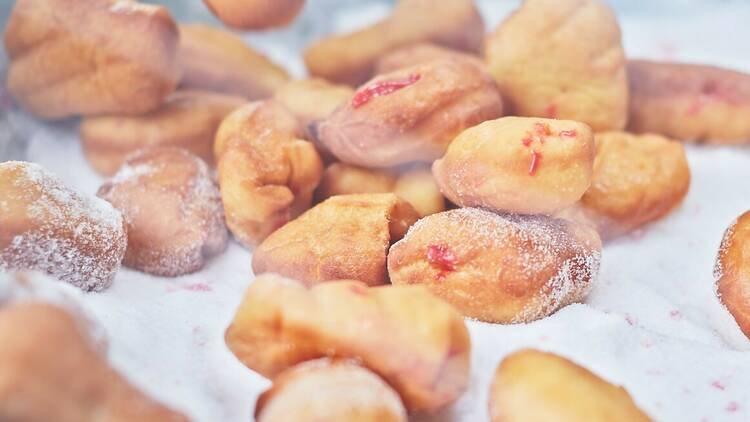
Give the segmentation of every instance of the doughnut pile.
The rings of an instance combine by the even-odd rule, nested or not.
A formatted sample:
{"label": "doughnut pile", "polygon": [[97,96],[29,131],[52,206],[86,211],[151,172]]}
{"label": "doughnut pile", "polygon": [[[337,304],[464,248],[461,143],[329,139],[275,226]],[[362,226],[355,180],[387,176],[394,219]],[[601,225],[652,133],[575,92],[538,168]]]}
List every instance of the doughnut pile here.
{"label": "doughnut pile", "polygon": [[[7,275],[3,271],[38,271],[46,275],[34,283],[67,282],[78,296],[109,287],[122,265],[153,275],[154,283],[199,272],[236,240],[254,275],[223,337],[226,348],[245,366],[272,382],[258,398],[246,397],[258,421],[405,421],[414,415],[439,411],[457,401],[470,386],[471,336],[464,317],[492,324],[527,324],[547,317],[568,305],[584,301],[595,286],[606,243],[669,217],[689,194],[691,174],[682,141],[732,146],[750,141],[750,75],[703,65],[626,60],[616,16],[603,0],[526,0],[489,34],[473,0],[398,0],[387,18],[354,32],[309,40],[302,58],[310,76],[294,80],[285,68],[248,46],[239,30],[266,30],[290,25],[305,5],[305,0],[204,0],[206,8],[231,29],[175,21],[166,8],[125,0],[17,0],[3,37],[9,61],[6,88],[16,105],[39,118],[77,124],[82,150],[91,167],[106,178],[95,196],[78,192],[35,163],[0,162],[0,421],[187,421],[187,417],[145,396],[108,365],[91,334],[96,331],[65,306],[19,301],[18,297],[41,296],[27,274]],[[491,421],[651,421],[626,392],[560,355],[524,349],[503,357],[488,393]],[[750,214],[745,213],[727,229],[715,264],[716,295],[750,339]]]}

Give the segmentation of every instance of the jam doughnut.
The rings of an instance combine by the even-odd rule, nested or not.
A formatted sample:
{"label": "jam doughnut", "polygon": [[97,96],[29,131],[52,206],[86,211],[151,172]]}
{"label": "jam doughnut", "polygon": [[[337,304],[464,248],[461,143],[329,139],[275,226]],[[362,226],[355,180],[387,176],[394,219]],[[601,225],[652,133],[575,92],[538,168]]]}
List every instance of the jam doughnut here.
{"label": "jam doughnut", "polygon": [[167,99],[159,109],[143,115],[135,116],[114,115],[89,117],[83,119],[79,129],[79,133],[84,153],[87,159],[97,172],[110,177],[118,170],[127,156],[141,148],[160,146],[172,146],[184,148],[213,164],[213,143],[217,128],[223,119],[235,109],[246,103],[244,98],[203,91],[177,91]]}
{"label": "jam doughnut", "polygon": [[347,163],[367,167],[389,167],[416,161],[431,161],[442,156],[452,139],[463,130],[489,119],[495,119],[502,115],[502,101],[491,78],[479,68],[466,60],[454,59],[442,59],[398,70],[375,78],[360,88],[351,100],[341,106],[317,126],[319,140],[340,160]]}
{"label": "jam doughnut", "polygon": [[487,39],[487,59],[489,69],[498,83],[503,96],[514,115],[568,119],[584,122],[597,131],[623,129],[626,123],[628,96],[625,59],[618,22],[611,9],[601,0],[525,0],[517,11],[511,14]]}
{"label": "jam doughnut", "polygon": [[750,211],[740,216],[725,232],[719,251],[714,271],[716,282],[716,290],[718,297],[733,317],[743,333],[750,339]]}
{"label": "jam doughnut", "polygon": [[584,299],[598,273],[601,248],[601,242],[596,232],[587,226],[545,216],[501,215],[475,208],[463,208],[431,215],[418,221],[403,239],[392,246],[388,256],[388,272],[393,285],[422,284],[429,288],[434,294],[455,306],[463,315],[483,321],[498,323],[521,323],[533,321],[547,316],[567,305]]}
{"label": "jam doughnut", "polygon": [[408,422],[407,414],[397,393],[379,377],[351,360],[333,360],[325,358],[299,364],[286,370],[274,378],[272,387],[260,396],[255,406],[255,419],[259,422],[316,421],[339,422]]}
{"label": "jam doughnut", "polygon": [[181,24],[179,28],[181,37],[178,57],[182,73],[180,87],[190,89],[202,89],[242,96],[251,100],[263,99],[271,96],[274,91],[289,80],[289,76],[285,70],[260,53],[253,50],[239,37],[228,31],[201,24]]}
{"label": "jam doughnut", "polygon": [[79,115],[110,114],[140,114],[156,109],[177,84],[179,73],[176,57],[179,39],[178,29],[166,8],[129,1],[109,0],[17,0],[5,30],[5,50],[10,60],[6,83],[9,91],[23,108],[40,117],[47,119],[59,119]]}
{"label": "jam doughnut", "polygon": [[297,16],[305,4],[305,0],[203,0],[210,11],[225,24],[234,28],[252,30],[263,30],[286,26]]}
{"label": "jam doughnut", "polygon": [[305,53],[304,58],[309,72],[314,76],[321,77],[334,82],[356,86],[371,78],[377,61],[380,57],[397,48],[420,42],[429,42],[459,50],[480,53],[483,47],[484,24],[473,0],[398,0],[391,16],[371,26],[349,34],[333,36],[318,41],[310,46]]}
{"label": "jam doughnut", "polygon": [[394,172],[378,169],[371,169],[354,166],[339,162],[329,165],[324,172],[319,186],[316,192],[316,198],[321,201],[337,195],[342,195],[366,193],[393,193],[396,184],[397,176]]}
{"label": "jam doughnut", "polygon": [[110,285],[120,267],[127,243],[125,224],[121,214],[105,201],[95,198],[85,197],[64,185],[59,179],[38,164],[22,162],[0,162],[0,269],[21,270],[38,270],[87,291],[104,289]]}
{"label": "jam doughnut", "polygon": [[528,214],[549,214],[569,206],[578,201],[590,186],[595,154],[595,144],[591,129],[586,125],[578,122],[537,118],[507,117],[486,122],[464,131],[453,141],[444,157],[433,164],[433,174],[443,194],[454,203],[467,207],[482,207],[494,210]]}
{"label": "jam doughnut", "polygon": [[394,193],[411,204],[421,217],[444,211],[446,208],[445,200],[428,166],[426,167],[418,166],[406,171],[399,175],[393,190]]}
{"label": "jam doughnut", "polygon": [[41,421],[72,422],[91,421],[188,422],[187,417],[155,401],[134,387],[108,364],[77,318],[57,306],[40,303],[21,303],[0,308],[0,421]]}
{"label": "jam doughnut", "polygon": [[392,72],[404,68],[439,59],[450,58],[465,60],[472,62],[480,68],[484,68],[484,63],[478,56],[465,52],[445,47],[435,44],[427,42],[423,42],[405,46],[394,50],[384,55],[376,61],[375,72],[376,75]]}
{"label": "jam doughnut", "polygon": [[172,277],[191,273],[200,270],[208,259],[224,251],[227,244],[227,235],[219,190],[214,184],[208,167],[201,159],[180,148],[161,147],[138,151],[129,158],[117,174],[99,189],[98,196],[108,201],[123,214],[127,223],[128,243],[123,265],[155,275]]}
{"label": "jam doughnut", "polygon": [[252,264],[255,274],[271,272],[298,280],[308,285],[330,280],[351,279],[361,281],[369,285],[387,284],[386,258],[388,249],[392,243],[402,238],[410,226],[419,218],[411,205],[391,193],[381,194],[363,194],[334,196],[319,204],[271,234],[254,252]]}
{"label": "jam doughnut", "polygon": [[218,163],[219,183],[229,229],[242,244],[250,248],[254,247],[275,230],[310,207],[313,193],[319,182],[323,172],[323,164],[313,144],[300,139],[302,135],[295,117],[284,107],[274,100],[251,103],[230,114],[222,123],[217,133],[214,148]]}
{"label": "jam doughnut", "polygon": [[689,190],[691,176],[683,146],[678,142],[656,135],[635,135],[624,132],[606,132],[596,134],[596,142],[597,150],[591,187],[586,192],[578,203],[567,209],[560,211],[556,216],[592,225],[605,241],[627,233],[662,218],[679,206]]}
{"label": "jam doughnut", "polygon": [[545,421],[568,422],[651,422],[651,418],[639,408],[624,388],[613,384],[571,361],[555,354],[528,349],[524,349],[511,354],[503,360],[497,369],[490,391],[489,405],[491,422],[540,422]]}
{"label": "jam doughnut", "polygon": [[629,130],[639,133],[650,132],[686,141],[713,144],[746,144],[750,139],[750,75],[717,67],[676,63],[662,63],[636,60],[628,61],[628,75],[630,90],[630,111]]}
{"label": "jam doughnut", "polygon": [[400,395],[408,411],[433,411],[456,400],[468,386],[471,344],[468,331],[462,318],[454,309],[419,286],[385,286],[370,288],[361,282],[347,281],[324,283],[308,289],[299,283],[269,273],[258,277],[249,287],[231,325],[227,330],[225,337],[229,349],[248,367],[266,377],[274,377],[286,369],[301,362],[324,357],[357,359],[363,366],[381,376]]}

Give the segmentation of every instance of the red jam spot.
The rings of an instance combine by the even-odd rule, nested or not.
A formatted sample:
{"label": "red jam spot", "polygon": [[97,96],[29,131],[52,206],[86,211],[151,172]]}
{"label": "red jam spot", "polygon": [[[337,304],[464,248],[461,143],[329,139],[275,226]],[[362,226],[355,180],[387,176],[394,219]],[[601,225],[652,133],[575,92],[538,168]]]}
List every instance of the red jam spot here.
{"label": "red jam spot", "polygon": [[564,137],[569,137],[573,138],[577,137],[578,134],[576,130],[574,129],[570,130],[564,130],[559,133],[559,136]]}
{"label": "red jam spot", "polygon": [[351,292],[357,295],[361,295],[362,296],[366,295],[367,291],[367,290],[364,286],[357,284],[356,284],[350,287]]}
{"label": "red jam spot", "polygon": [[637,324],[637,319],[634,317],[628,314],[626,314],[625,317],[625,319],[629,325],[633,326]]}
{"label": "red jam spot", "polygon": [[189,284],[185,286],[184,285],[184,290],[191,291],[196,291],[207,292],[212,291],[212,287],[207,284],[203,283],[196,283],[192,284]]}
{"label": "red jam spot", "polygon": [[680,320],[682,316],[680,311],[678,310],[671,310],[670,313],[669,312],[671,318],[675,320]]}
{"label": "red jam spot", "polygon": [[533,127],[534,127],[534,132],[535,134],[543,137],[544,136],[548,136],[552,134],[551,130],[548,124],[544,123],[535,123]]}
{"label": "red jam spot", "polygon": [[534,150],[532,150],[531,153],[531,162],[529,167],[528,174],[533,177],[536,173],[541,162],[542,157],[541,153]]}
{"label": "red jam spot", "polygon": [[729,412],[735,412],[739,409],[739,405],[735,402],[731,402],[727,404],[726,410]]}
{"label": "red jam spot", "polygon": [[717,380],[712,382],[712,387],[716,388],[716,389],[724,391],[726,388],[726,386],[720,381]]}
{"label": "red jam spot", "polygon": [[365,87],[356,93],[351,103],[354,108],[358,108],[372,100],[373,98],[388,95],[415,83],[421,79],[421,75],[417,74],[411,74],[408,78],[399,80],[377,82],[369,86]]}
{"label": "red jam spot", "polygon": [[544,109],[544,113],[546,117],[552,118],[556,118],[557,116],[557,106],[554,104],[550,104]]}
{"label": "red jam spot", "polygon": [[526,147],[529,147],[533,141],[533,140],[529,135],[521,140],[522,144]]}
{"label": "red jam spot", "polygon": [[445,279],[446,274],[449,272],[455,271],[458,259],[454,252],[446,245],[430,245],[427,250],[427,258],[429,263],[434,267],[438,268],[440,271],[437,278],[441,281]]}

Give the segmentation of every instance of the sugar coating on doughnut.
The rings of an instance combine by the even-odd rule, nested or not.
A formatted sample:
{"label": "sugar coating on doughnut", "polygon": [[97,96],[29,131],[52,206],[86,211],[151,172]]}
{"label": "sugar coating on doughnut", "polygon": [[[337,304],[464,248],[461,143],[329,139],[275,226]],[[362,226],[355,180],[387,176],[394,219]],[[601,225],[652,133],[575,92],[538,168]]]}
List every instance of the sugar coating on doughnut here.
{"label": "sugar coating on doughnut", "polygon": [[425,284],[436,294],[454,305],[466,316],[489,322],[512,323],[528,322],[547,316],[564,306],[583,299],[588,293],[599,268],[601,244],[595,232],[588,227],[544,216],[502,215],[478,208],[463,208],[432,215],[422,219],[412,226],[404,238],[392,246],[388,259],[389,275],[393,284]]}
{"label": "sugar coating on doughnut", "polygon": [[746,212],[735,220],[726,231],[720,246],[714,269],[716,295],[735,320],[737,324],[745,335],[750,339],[750,298],[750,253],[750,212]]}
{"label": "sugar coating on doughnut", "polygon": [[114,177],[105,183],[99,191],[99,196],[109,201],[124,214],[128,227],[129,242],[124,261],[125,265],[156,275],[175,276],[194,272],[203,267],[207,259],[223,251],[226,247],[228,236],[224,221],[224,214],[219,191],[212,179],[210,170],[203,160],[183,149],[162,147],[137,152],[129,158]]}
{"label": "sugar coating on doughnut", "polygon": [[0,258],[0,266],[10,269],[24,269],[44,271],[54,277],[88,291],[102,290],[110,285],[119,269],[126,245],[126,235],[122,215],[107,202],[94,197],[86,197],[65,186],[56,176],[37,164],[20,162],[7,162],[0,165]]}

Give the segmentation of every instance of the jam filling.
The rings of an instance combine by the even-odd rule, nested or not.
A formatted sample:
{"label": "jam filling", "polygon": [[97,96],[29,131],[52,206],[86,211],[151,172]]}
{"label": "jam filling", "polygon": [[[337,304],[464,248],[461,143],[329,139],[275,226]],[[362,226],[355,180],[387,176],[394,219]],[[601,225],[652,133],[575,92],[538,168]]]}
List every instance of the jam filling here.
{"label": "jam filling", "polygon": [[416,83],[421,79],[421,75],[417,74],[412,74],[405,79],[378,82],[365,87],[356,93],[351,104],[356,109],[366,104],[376,97],[385,96]]}

